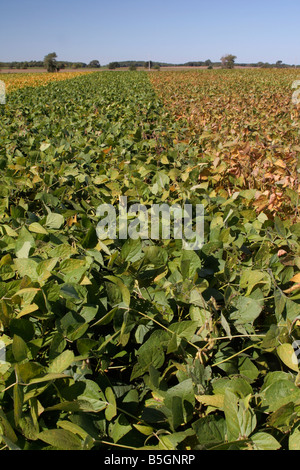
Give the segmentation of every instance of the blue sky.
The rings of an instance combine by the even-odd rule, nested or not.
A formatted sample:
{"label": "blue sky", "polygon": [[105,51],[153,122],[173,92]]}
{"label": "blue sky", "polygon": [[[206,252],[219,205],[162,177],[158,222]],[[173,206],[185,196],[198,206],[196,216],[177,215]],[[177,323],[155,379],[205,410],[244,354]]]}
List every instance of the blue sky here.
{"label": "blue sky", "polygon": [[218,61],[223,54],[231,53],[237,56],[237,62],[253,62],[262,61],[275,62],[279,60],[292,64],[300,64],[300,0],[125,0],[0,0],[1,14],[0,37],[0,61],[42,60],[47,53],[55,51],[59,60],[81,61],[86,62],[97,58],[103,65],[116,60],[152,60],[175,63],[180,63],[193,60],[207,60]]}

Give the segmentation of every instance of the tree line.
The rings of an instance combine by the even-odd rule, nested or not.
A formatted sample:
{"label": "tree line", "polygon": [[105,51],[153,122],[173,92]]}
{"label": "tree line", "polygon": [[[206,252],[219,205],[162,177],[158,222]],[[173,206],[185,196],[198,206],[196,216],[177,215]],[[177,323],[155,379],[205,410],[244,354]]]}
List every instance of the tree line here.
{"label": "tree line", "polygon": [[[159,70],[162,67],[171,66],[176,67],[206,67],[210,69],[216,67],[229,68],[234,68],[234,66],[245,67],[274,68],[283,68],[300,67],[300,65],[292,65],[284,63],[280,59],[275,63],[262,62],[262,61],[255,63],[235,63],[236,56],[229,54],[224,56],[218,61],[212,61],[209,59],[202,61],[190,61],[183,63],[171,63],[152,61],[131,61],[113,61],[103,67],[113,70],[120,68],[128,68],[134,71],[137,67],[141,67]],[[56,53],[54,52],[46,55],[43,60],[38,61],[34,60],[28,61],[24,61],[0,62],[0,69],[4,68],[15,69],[46,68],[48,72],[57,72],[64,69],[98,68],[102,67],[98,59],[93,60],[88,63],[82,62],[58,61]]]}
{"label": "tree line", "polygon": [[88,63],[83,62],[61,61],[56,60],[57,56],[55,52],[48,54],[44,57],[44,60],[36,61],[37,60],[25,61],[0,62],[0,68],[18,69],[22,69],[24,70],[32,68],[45,68],[49,71],[53,71],[53,72],[65,69],[95,68],[100,68],[101,66],[99,60],[93,60]]}
{"label": "tree line", "polygon": [[216,67],[220,67],[228,69],[234,68],[235,66],[244,67],[274,68],[283,68],[300,67],[300,65],[292,65],[283,63],[283,61],[279,60],[275,63],[262,62],[252,63],[236,63],[235,61],[237,57],[231,54],[229,54],[222,57],[220,61],[214,62],[209,59],[202,61],[191,61],[183,63],[177,63],[179,64],[161,62],[149,61],[127,61],[111,62],[108,64],[108,68],[113,70],[114,69],[125,67],[133,68],[142,67],[154,69],[158,69],[161,67],[206,67],[210,69]]}

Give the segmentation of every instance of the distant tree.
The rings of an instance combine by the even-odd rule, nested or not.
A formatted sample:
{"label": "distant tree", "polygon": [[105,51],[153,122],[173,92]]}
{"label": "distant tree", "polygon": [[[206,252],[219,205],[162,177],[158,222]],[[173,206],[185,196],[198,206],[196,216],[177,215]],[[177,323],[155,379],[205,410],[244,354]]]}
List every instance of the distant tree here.
{"label": "distant tree", "polygon": [[137,69],[137,68],[135,64],[131,64],[129,68],[129,71],[136,71]]}
{"label": "distant tree", "polygon": [[88,67],[93,68],[100,68],[100,66],[101,66],[99,61],[97,60],[92,60],[88,65]]}
{"label": "distant tree", "polygon": [[56,59],[57,55],[54,51],[53,53],[50,53],[44,57],[44,65],[48,72],[51,73],[56,72],[58,67],[57,64]]}
{"label": "distant tree", "polygon": [[204,65],[208,67],[212,65],[212,61],[209,59],[205,61],[204,64]]}
{"label": "distant tree", "polygon": [[227,55],[222,57],[221,59],[222,67],[226,69],[233,69],[234,67],[234,65],[236,57],[237,56],[230,54]]}
{"label": "distant tree", "polygon": [[153,68],[155,70],[160,71],[160,65],[159,64],[155,64]]}
{"label": "distant tree", "polygon": [[188,62],[182,65],[185,65],[191,67],[200,67],[205,65],[205,62],[201,61],[192,61]]}
{"label": "distant tree", "polygon": [[120,66],[119,62],[110,62],[108,65],[109,70],[113,70],[120,67]]}

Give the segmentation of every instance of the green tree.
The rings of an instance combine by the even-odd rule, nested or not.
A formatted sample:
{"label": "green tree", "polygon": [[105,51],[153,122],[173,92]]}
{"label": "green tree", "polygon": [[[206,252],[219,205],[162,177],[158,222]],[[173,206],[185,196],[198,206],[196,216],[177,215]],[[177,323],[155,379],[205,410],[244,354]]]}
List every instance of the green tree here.
{"label": "green tree", "polygon": [[108,69],[113,70],[116,68],[119,68],[120,66],[119,62],[110,62],[108,65]]}
{"label": "green tree", "polygon": [[57,64],[56,59],[57,55],[54,51],[53,53],[50,53],[44,57],[44,65],[48,72],[52,73],[57,71]]}
{"label": "green tree", "polygon": [[136,71],[137,69],[136,65],[132,64],[131,64],[129,68],[130,71]]}
{"label": "green tree", "polygon": [[77,62],[72,64],[72,68],[77,69],[82,68],[82,63]]}
{"label": "green tree", "polygon": [[88,67],[93,68],[100,68],[100,62],[97,60],[92,60],[88,65]]}
{"label": "green tree", "polygon": [[226,69],[233,69],[234,67],[235,59],[238,58],[234,55],[230,54],[227,55],[222,57],[221,59],[222,67]]}

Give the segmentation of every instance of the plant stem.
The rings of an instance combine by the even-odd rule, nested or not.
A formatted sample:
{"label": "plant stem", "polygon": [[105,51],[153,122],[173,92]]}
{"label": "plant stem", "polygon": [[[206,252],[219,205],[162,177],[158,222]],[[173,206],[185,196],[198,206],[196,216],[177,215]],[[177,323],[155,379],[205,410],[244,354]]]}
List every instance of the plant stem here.
{"label": "plant stem", "polygon": [[210,367],[215,367],[230,360],[235,357],[252,348],[256,346],[256,343],[255,345],[251,345],[238,352],[231,356],[217,363],[211,365],[213,366]]}

